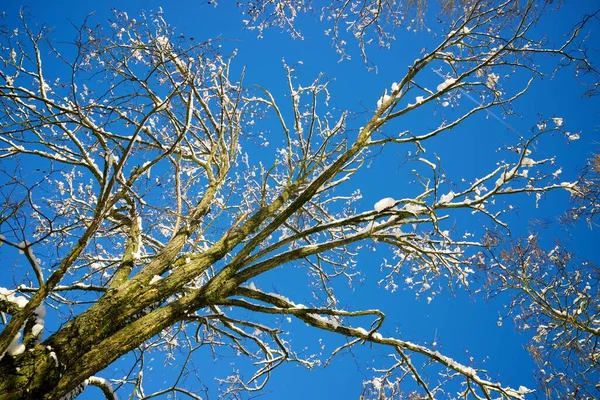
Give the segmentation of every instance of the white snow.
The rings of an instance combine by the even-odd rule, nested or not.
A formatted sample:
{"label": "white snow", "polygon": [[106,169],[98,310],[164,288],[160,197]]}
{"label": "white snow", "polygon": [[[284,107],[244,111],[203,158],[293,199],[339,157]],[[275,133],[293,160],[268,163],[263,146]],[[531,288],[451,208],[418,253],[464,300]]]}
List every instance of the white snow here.
{"label": "white snow", "polygon": [[580,134],[576,133],[574,134],[568,134],[568,138],[571,142],[572,141],[580,139]]}
{"label": "white snow", "polygon": [[533,159],[526,157],[525,156],[522,160],[521,165],[524,166],[532,166],[536,164],[536,163]]}
{"label": "white snow", "polygon": [[445,81],[437,86],[437,91],[439,92],[444,90],[455,83],[456,81],[456,79],[452,78],[447,78]]}
{"label": "white snow", "polygon": [[455,195],[453,191],[448,192],[450,193],[445,194],[440,197],[439,204],[444,204],[448,203],[454,199]]}
{"label": "white snow", "polygon": [[554,178],[558,179],[558,177],[562,172],[562,168],[558,167],[560,168],[553,173],[551,174],[555,177]]}
{"label": "white snow", "polygon": [[14,356],[24,353],[25,349],[25,345],[17,342],[18,343],[11,343],[7,349],[7,351],[6,351],[9,355]]}
{"label": "white snow", "polygon": [[409,203],[410,204],[406,204],[403,208],[403,210],[411,213],[416,214],[426,209],[424,207],[420,205]]}
{"label": "white snow", "polygon": [[[374,388],[378,391],[380,391],[382,388],[383,384],[383,380],[380,378],[375,377],[371,382]],[[368,383],[367,381],[366,383]]]}
{"label": "white snow", "polygon": [[36,316],[36,318],[41,319],[45,318],[46,314],[46,309],[44,305],[42,305],[44,304],[40,305],[35,309],[34,313]]}
{"label": "white snow", "polygon": [[37,338],[40,335],[44,328],[44,326],[45,325],[36,323],[32,328],[31,332],[33,336],[33,337]]}
{"label": "white snow", "polygon": [[436,169],[436,165],[430,161],[424,158],[419,158],[418,160],[426,164],[432,168],[434,170]]}
{"label": "white snow", "polygon": [[[277,293],[267,293],[268,295],[279,299],[293,304],[293,302],[288,298],[284,296]],[[297,305],[296,305],[297,307],[299,306]]]}
{"label": "white snow", "polygon": [[103,391],[106,390],[110,393],[107,393],[112,396],[113,399],[116,399],[117,397],[114,392],[112,386],[108,383],[106,379],[100,377],[94,376],[92,376],[87,379],[86,378],[86,383],[92,385],[101,386],[103,389]]}
{"label": "white snow", "polygon": [[150,280],[149,284],[153,284],[163,279],[162,277],[158,275],[154,275],[152,279]]}
{"label": "white snow", "polygon": [[59,368],[59,364],[56,353],[52,351],[50,353],[50,357],[54,360],[55,364],[55,367]]}
{"label": "white snow", "polygon": [[394,198],[388,197],[380,200],[376,203],[375,203],[374,207],[375,211],[380,212],[390,208],[395,205],[396,201]]}
{"label": "white snow", "polygon": [[469,27],[465,26],[464,26],[461,31],[464,34],[468,34],[472,31],[471,30]]}
{"label": "white snow", "polygon": [[15,296],[14,299],[14,303],[15,303],[21,308],[25,307],[27,305],[28,301],[25,297],[21,296]]}
{"label": "white snow", "polygon": [[566,190],[571,194],[577,194],[577,191],[575,190],[576,186],[577,185],[573,182],[561,182],[560,186]]}
{"label": "white snow", "polygon": [[156,42],[162,47],[165,48],[168,46],[169,42],[169,38],[165,36],[159,36],[156,38]]}
{"label": "white snow", "polygon": [[9,355],[14,356],[23,353],[25,350],[25,346],[21,343],[19,341],[22,335],[19,331],[16,336],[15,336],[5,352],[9,354]]}
{"label": "white snow", "polygon": [[506,177],[506,172],[503,172],[500,177],[496,180],[495,184],[496,188],[500,187],[505,181]]}
{"label": "white snow", "polygon": [[19,308],[23,308],[28,302],[27,298],[26,298],[22,296],[16,296],[14,295],[15,291],[2,287],[0,287],[0,300],[2,300],[16,304]]}
{"label": "white snow", "polygon": [[521,385],[521,387],[520,385],[518,391],[523,394],[526,394],[532,391],[526,387]]}
{"label": "white snow", "polygon": [[367,330],[363,329],[365,328],[359,327],[354,329],[357,331],[361,334],[365,336],[369,335],[368,334]]}
{"label": "white snow", "polygon": [[499,80],[499,75],[498,75],[494,73],[490,73],[487,78],[486,82],[486,86],[487,86],[492,89],[494,89],[496,86]]}
{"label": "white snow", "polygon": [[399,84],[395,82],[393,82],[391,88],[392,92],[397,92],[399,89]]}
{"label": "white snow", "polygon": [[552,118],[552,119],[554,123],[557,127],[561,127],[562,126],[564,121],[563,122],[563,118],[554,117],[556,118]]}
{"label": "white snow", "polygon": [[377,107],[378,109],[392,97],[386,93],[388,92],[386,91],[383,96],[379,99],[377,103]]}
{"label": "white snow", "polygon": [[372,337],[377,340],[381,340],[382,339],[382,335],[380,333],[376,332],[372,334]]}

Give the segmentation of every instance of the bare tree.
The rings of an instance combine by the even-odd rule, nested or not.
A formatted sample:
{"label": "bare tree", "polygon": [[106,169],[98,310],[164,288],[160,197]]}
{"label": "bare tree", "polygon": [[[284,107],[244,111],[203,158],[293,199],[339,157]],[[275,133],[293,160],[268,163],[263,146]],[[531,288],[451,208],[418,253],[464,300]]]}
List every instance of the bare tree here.
{"label": "bare tree", "polygon": [[[552,55],[563,63],[585,62],[576,44],[583,26],[573,31],[559,47],[548,47],[531,32],[540,15],[533,1],[516,8],[512,1],[468,3],[434,49],[421,55],[374,103],[366,125],[355,131],[348,126],[346,114],[329,105],[329,83],[320,78],[308,83],[298,83],[293,67],[285,65],[290,100],[276,98],[268,89],[244,86],[243,77],[229,72],[233,58],[218,53],[212,42],[192,43],[177,35],[158,13],[134,19],[117,11],[111,25],[102,29],[86,22],[79,30],[73,48],[64,49],[51,41],[45,28],[32,25],[24,16],[21,27],[3,29],[0,54],[1,156],[3,172],[1,225],[3,250],[22,258],[30,270],[19,272],[14,287],[0,289],[0,307],[4,325],[0,338],[0,399],[52,399],[76,397],[88,383],[100,387],[109,399],[115,397],[112,383],[94,375],[125,354],[137,351],[136,374],[118,385],[140,399],[172,393],[201,398],[178,384],[147,396],[143,390],[144,353],[156,347],[183,348],[191,356],[199,347],[230,348],[254,361],[257,367],[249,380],[236,373],[222,379],[226,396],[263,388],[272,370],[287,361],[312,366],[321,361],[295,350],[274,321],[282,315],[299,319],[315,329],[333,332],[349,339],[330,355],[364,342],[389,348],[394,364],[382,367],[379,376],[366,383],[364,396],[434,398],[448,393],[447,384],[463,382],[458,398],[522,398],[532,390],[506,387],[481,369],[464,364],[426,346],[380,333],[385,316],[379,309],[345,310],[333,290],[333,282],[356,279],[358,251],[372,240],[390,247],[395,257],[383,266],[382,286],[393,289],[404,284],[423,294],[455,284],[467,285],[476,273],[480,251],[489,247],[488,237],[464,239],[444,229],[444,220],[465,210],[488,217],[491,225],[506,229],[504,199],[523,194],[541,195],[556,189],[577,191],[576,183],[559,181],[553,158],[532,155],[532,144],[553,132],[572,140],[559,117],[541,121],[531,135],[507,147],[495,167],[474,180],[451,185],[440,171],[441,160],[425,154],[424,142],[439,135],[447,135],[469,117],[494,110],[510,112],[513,101],[527,94],[531,79],[517,89],[502,87],[501,74],[541,75],[536,57]],[[385,198],[364,212],[355,207],[360,194],[348,188],[367,157],[389,146],[410,145],[417,147],[417,159],[428,171],[417,196],[401,199]],[[256,278],[286,264],[301,264],[311,282],[305,293],[272,293],[257,287]],[[410,113],[455,104],[466,97],[480,99],[453,119],[439,118],[435,129],[401,130],[397,122]],[[246,145],[264,143],[263,128],[275,122],[284,144],[265,159],[244,151]],[[45,312],[51,312],[64,323],[43,340]],[[431,90],[420,82],[433,70],[441,76],[439,85]],[[44,173],[42,178],[25,166],[32,158]],[[337,1],[330,8],[346,19]],[[396,3],[379,2],[383,8]]]}
{"label": "bare tree", "polygon": [[537,236],[532,234],[526,239],[498,252],[497,256],[483,264],[488,270],[492,293],[508,292],[513,296],[508,314],[512,316],[520,330],[533,332],[534,336],[528,348],[539,368],[537,376],[547,398],[597,398],[599,388],[597,378],[599,371],[598,341],[600,334],[600,307],[598,303],[600,271],[595,265],[577,260],[560,242],[551,251],[545,251],[538,243]]}
{"label": "bare tree", "polygon": [[[528,349],[539,368],[536,374],[540,385],[547,398],[596,398],[600,389],[597,378],[600,373],[600,354],[597,349],[600,333],[600,315],[599,292],[600,270],[594,263],[583,260],[570,250],[571,245],[563,243],[556,237],[554,247],[546,249],[538,242],[538,233],[533,232],[529,237],[518,240],[506,240],[492,231],[487,236],[488,252],[478,254],[480,268],[486,271],[487,293],[492,297],[506,292],[512,299],[506,315],[500,318],[497,324],[502,324],[504,318],[511,317],[519,330],[533,333]],[[598,200],[599,194],[598,179],[600,157],[595,154],[583,171],[578,185],[572,196],[574,204],[560,219],[569,229],[580,220],[591,228],[595,227],[599,206]]]}

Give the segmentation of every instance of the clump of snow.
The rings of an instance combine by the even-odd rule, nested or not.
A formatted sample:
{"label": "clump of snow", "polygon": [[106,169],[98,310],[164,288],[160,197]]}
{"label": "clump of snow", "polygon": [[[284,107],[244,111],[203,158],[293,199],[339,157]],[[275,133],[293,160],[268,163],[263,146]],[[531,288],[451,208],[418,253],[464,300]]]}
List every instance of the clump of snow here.
{"label": "clump of snow", "polygon": [[154,275],[152,279],[150,280],[149,284],[153,284],[163,279],[162,277],[158,275]]}
{"label": "clump of snow", "polygon": [[20,339],[22,335],[19,331],[16,336],[13,339],[11,343],[8,347],[6,351],[6,353],[12,356],[18,355],[24,352],[25,350],[25,345],[19,342]]}
{"label": "clump of snow", "polygon": [[169,38],[165,36],[159,36],[156,38],[156,42],[162,47],[165,48],[168,46],[169,42]]}
{"label": "clump of snow", "polygon": [[439,204],[444,204],[448,203],[454,199],[455,195],[453,191],[448,192],[450,193],[445,194],[440,197]]}
{"label": "clump of snow", "polygon": [[521,385],[522,386],[519,386],[518,392],[520,392],[522,394],[526,394],[532,392],[532,390],[526,387]]}
{"label": "clump of snow", "polygon": [[567,136],[570,141],[572,141],[580,139],[580,134],[576,133],[574,134],[568,134],[568,136]]}
{"label": "clump of snow", "polygon": [[445,81],[437,86],[437,91],[440,92],[444,90],[455,83],[456,81],[456,79],[452,78],[447,78]]}
{"label": "clump of snow", "polygon": [[558,180],[558,176],[562,173],[562,168],[558,167],[560,168],[553,173],[552,174],[556,180],[557,178]]}
{"label": "clump of snow", "polygon": [[560,186],[566,190],[571,194],[577,194],[576,185],[576,183],[572,182],[561,182]]}
{"label": "clump of snow", "polygon": [[374,388],[378,391],[380,391],[382,388],[383,384],[383,380],[380,378],[375,377],[371,382]]}
{"label": "clump of snow", "polygon": [[367,336],[368,334],[367,330],[363,329],[365,328],[359,327],[354,329],[359,332],[362,335]]}
{"label": "clump of snow", "polygon": [[530,166],[534,166],[536,163],[533,159],[526,157],[525,156],[522,160],[521,165],[526,167]]}
{"label": "clump of snow", "polygon": [[496,180],[495,184],[496,188],[500,187],[503,183],[504,184],[506,177],[506,172],[503,172],[500,177]]}
{"label": "clump of snow", "polygon": [[392,92],[397,92],[399,89],[399,84],[395,82],[393,82],[391,88]]}
{"label": "clump of snow", "polygon": [[307,314],[310,316],[322,322],[332,326],[335,330],[340,324],[336,317],[332,317],[322,316],[318,314]]}
{"label": "clump of snow", "polygon": [[98,386],[102,387],[102,390],[108,395],[107,398],[111,398],[116,399],[117,397],[112,387],[107,381],[106,379],[100,377],[94,376],[92,376],[85,380],[85,384]]}
{"label": "clump of snow", "polygon": [[377,340],[381,340],[382,339],[382,335],[380,333],[376,332],[372,334],[372,337]]}
{"label": "clump of snow", "polygon": [[425,210],[425,206],[424,208],[423,206],[411,203],[404,205],[403,210],[414,214],[415,214],[419,213]]}
{"label": "clump of snow", "polygon": [[14,295],[15,291],[2,287],[0,287],[0,300],[6,301],[15,304],[20,308],[23,308],[28,302],[27,298],[26,298],[22,296],[16,296]]}
{"label": "clump of snow", "polygon": [[490,73],[487,77],[486,84],[489,88],[494,89],[496,86],[499,80],[499,75],[498,75],[494,73]]}
{"label": "clump of snow", "polygon": [[55,367],[58,368],[59,366],[59,364],[57,356],[55,352],[53,351],[51,351],[49,355],[53,359],[55,363]]}
{"label": "clump of snow", "polygon": [[554,117],[556,118],[552,118],[552,119],[554,123],[557,127],[561,127],[562,126],[564,121],[563,122],[563,118]]}
{"label": "clump of snow", "polygon": [[42,340],[42,334],[44,327],[44,323],[45,323],[44,319],[46,314],[46,309],[43,304],[38,306],[35,310],[33,315],[35,319],[35,323],[31,330],[31,333],[35,340],[35,344],[39,344]]}
{"label": "clump of snow", "polygon": [[462,34],[466,34],[465,35],[470,33],[471,31],[470,27],[464,26],[461,31]]}
{"label": "clump of snow", "polygon": [[391,96],[387,94],[387,90],[382,97],[378,100],[377,105],[378,110],[384,103],[385,103],[390,100]]}
{"label": "clump of snow", "polygon": [[43,324],[38,324],[36,323],[32,328],[31,332],[34,337],[38,337],[43,330],[44,326]]}
{"label": "clump of snow", "polygon": [[380,200],[376,203],[375,203],[374,207],[375,211],[380,212],[381,212],[394,206],[396,202],[395,198],[388,197]]}

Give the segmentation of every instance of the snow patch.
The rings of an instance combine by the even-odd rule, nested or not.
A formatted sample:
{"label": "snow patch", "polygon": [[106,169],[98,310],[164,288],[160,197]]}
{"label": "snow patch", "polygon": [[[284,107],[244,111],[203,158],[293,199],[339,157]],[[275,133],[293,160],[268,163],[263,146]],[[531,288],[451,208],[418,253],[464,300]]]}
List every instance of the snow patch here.
{"label": "snow patch", "polygon": [[536,165],[536,163],[533,159],[526,157],[525,156],[522,160],[521,165],[527,167]]}
{"label": "snow patch", "polygon": [[27,298],[26,298],[22,296],[16,296],[13,294],[17,291],[16,290],[12,290],[2,287],[0,287],[0,300],[6,301],[15,304],[20,308],[21,308],[25,307],[28,302]]}
{"label": "snow patch", "polygon": [[354,329],[359,332],[362,335],[367,336],[368,334],[367,330],[363,329],[365,328],[359,327]]}
{"label": "snow patch", "polygon": [[454,192],[452,191],[450,191],[450,192],[441,196],[439,200],[439,204],[446,204],[453,200],[455,196]]}
{"label": "snow patch", "polygon": [[391,97],[391,96],[387,94],[387,91],[386,91],[383,96],[379,99],[377,103],[377,107],[378,109],[382,107],[382,105],[389,101]]}
{"label": "snow patch", "polygon": [[444,90],[455,83],[456,81],[456,79],[452,78],[447,78],[445,81],[437,86],[437,91],[440,92]]}
{"label": "snow patch", "polygon": [[380,200],[376,203],[375,203],[374,207],[375,211],[380,212],[381,212],[394,206],[396,202],[395,198],[388,197]]}
{"label": "snow patch", "polygon": [[406,204],[403,208],[403,210],[413,214],[417,214],[425,210],[426,208],[420,205],[409,203],[410,204]]}

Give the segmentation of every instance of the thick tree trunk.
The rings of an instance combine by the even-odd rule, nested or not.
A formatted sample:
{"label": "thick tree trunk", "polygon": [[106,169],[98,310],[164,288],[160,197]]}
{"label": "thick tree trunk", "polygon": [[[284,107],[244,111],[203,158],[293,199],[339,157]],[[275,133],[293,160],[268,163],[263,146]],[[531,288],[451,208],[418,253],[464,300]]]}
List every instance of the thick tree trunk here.
{"label": "thick tree trunk", "polygon": [[148,306],[142,301],[131,301],[120,296],[107,296],[42,343],[16,357],[6,356],[0,361],[0,400],[15,400],[19,399],[36,400],[56,400],[69,393],[88,378],[108,366],[122,355],[136,348],[146,340],[185,317],[190,311],[205,307],[235,289],[238,284],[231,272],[216,276],[202,288],[174,302],[164,305],[152,311],[139,312]]}
{"label": "thick tree trunk", "polygon": [[[34,348],[15,357],[5,356],[0,362],[0,400],[29,399],[33,400],[48,399],[58,399],[73,390],[86,379],[105,368],[122,355],[130,351],[177,320],[184,312],[178,307],[168,306],[149,314],[141,317],[119,330],[113,329],[102,336],[68,336],[69,330],[62,330]],[[111,325],[110,312],[105,319],[95,321],[97,325]],[[87,317],[84,312],[79,318]]]}

